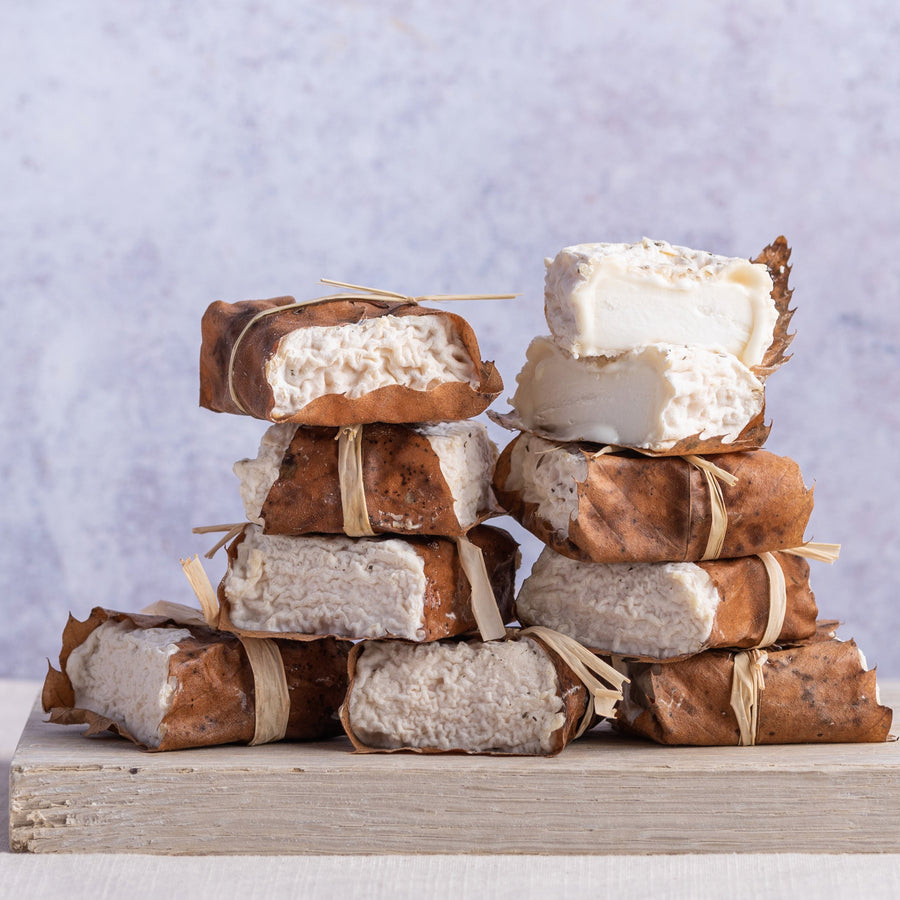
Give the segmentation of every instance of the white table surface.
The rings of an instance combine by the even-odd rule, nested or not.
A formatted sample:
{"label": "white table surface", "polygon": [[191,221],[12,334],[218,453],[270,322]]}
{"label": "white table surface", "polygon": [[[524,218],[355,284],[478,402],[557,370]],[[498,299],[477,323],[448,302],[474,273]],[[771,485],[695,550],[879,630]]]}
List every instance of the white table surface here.
{"label": "white table surface", "polygon": [[[900,855],[692,855],[692,856],[621,857],[590,856],[160,857],[150,855],[12,855],[8,848],[8,777],[3,778],[2,796],[7,815],[7,829],[0,844],[0,897],[433,898],[497,897],[615,896],[615,898],[900,898]],[[0,764],[6,773],[22,728],[40,687],[39,682],[0,680]]]}

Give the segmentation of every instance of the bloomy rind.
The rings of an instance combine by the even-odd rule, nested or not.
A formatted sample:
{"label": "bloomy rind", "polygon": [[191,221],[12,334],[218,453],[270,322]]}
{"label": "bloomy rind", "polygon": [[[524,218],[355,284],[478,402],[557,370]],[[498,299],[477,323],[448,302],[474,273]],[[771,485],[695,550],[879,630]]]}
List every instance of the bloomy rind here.
{"label": "bloomy rind", "polygon": [[[473,330],[465,320],[455,314],[410,303],[363,299],[341,299],[319,302],[263,316],[240,338],[245,327],[261,311],[294,304],[292,296],[272,299],[244,301],[233,304],[217,301],[209,306],[202,319],[202,342],[200,356],[200,405],[213,411],[250,415],[261,419],[309,425],[338,426],[376,422],[409,423],[468,419],[482,412],[502,392],[502,380],[492,362],[483,362]],[[475,388],[464,382],[447,382],[425,392],[397,385],[383,387],[353,399],[337,393],[316,398],[293,415],[277,418],[273,415],[274,396],[265,374],[266,363],[274,353],[282,336],[296,329],[317,326],[337,326],[385,316],[437,316],[450,320],[480,379]],[[243,410],[232,400],[228,380],[232,349],[240,339],[234,362],[233,388]]]}

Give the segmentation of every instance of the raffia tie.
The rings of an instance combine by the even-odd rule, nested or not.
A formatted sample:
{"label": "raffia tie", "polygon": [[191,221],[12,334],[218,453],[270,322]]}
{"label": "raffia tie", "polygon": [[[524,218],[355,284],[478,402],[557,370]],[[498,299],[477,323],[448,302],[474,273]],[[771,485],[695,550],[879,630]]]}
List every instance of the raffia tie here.
{"label": "raffia tie", "polygon": [[756,744],[758,734],[760,693],[765,687],[763,668],[767,660],[767,653],[759,649],[752,649],[735,654],[730,705],[737,719],[740,733],[739,746],[752,746]]}
{"label": "raffia tie", "polygon": [[238,348],[249,330],[259,321],[267,316],[317,304],[340,300],[373,300],[399,302],[416,305],[423,302],[434,302],[476,300],[513,299],[518,294],[438,294],[410,296],[390,291],[322,278],[319,283],[345,288],[347,292],[328,295],[265,309],[254,315],[247,323],[239,334],[232,347],[228,367],[228,389],[231,400],[242,413],[249,414],[237,396],[234,386],[234,371]]}
{"label": "raffia tie", "polygon": [[[718,559],[721,553],[728,527],[728,516],[720,482],[732,486],[736,485],[739,480],[735,475],[717,466],[704,457],[693,455],[685,455],[680,457],[704,475],[709,493],[711,513],[710,529],[705,550],[700,560],[709,560]],[[592,458],[618,453],[627,448],[622,448],[608,444],[592,455]]]}
{"label": "raffia tie", "polygon": [[505,626],[501,617],[481,549],[464,536],[459,536],[456,541],[460,562],[464,573],[470,584],[471,596],[471,607],[481,638],[485,641],[502,639],[506,636]]}
{"label": "raffia tie", "polygon": [[721,482],[733,486],[739,481],[736,476],[715,465],[703,457],[691,455],[681,457],[692,466],[702,472],[705,477],[709,493],[711,513],[710,530],[702,560],[713,560],[719,558],[723,547],[728,525],[728,515],[721,487]]}
{"label": "raffia tie", "polygon": [[786,614],[787,602],[786,584],[783,570],[772,552],[763,552],[757,554],[766,569],[769,586],[769,611],[767,624],[763,635],[755,648],[767,647],[772,645],[780,634],[783,627]]}
{"label": "raffia tie", "polygon": [[335,438],[338,442],[338,475],[341,497],[343,528],[345,534],[352,537],[373,536],[377,533],[370,526],[365,493],[362,454],[363,425],[352,425],[340,428]]}
{"label": "raffia tie", "polygon": [[[730,703],[738,722],[741,746],[754,746],[757,740],[760,693],[765,687],[763,670],[768,655],[762,648],[771,646],[777,638],[783,626],[787,602],[785,576],[773,552],[758,553],[766,569],[769,581],[769,618],[763,635],[756,647],[735,654]],[[831,563],[837,559],[840,545],[809,543],[783,552]]]}
{"label": "raffia tie", "polygon": [[[282,740],[286,733],[290,710],[290,701],[286,677],[281,656],[274,640],[236,635],[244,647],[252,672],[254,683],[255,730],[250,746]],[[219,615],[218,598],[198,558],[194,556],[191,560],[181,560],[183,570],[201,606],[204,624],[214,629],[218,629]],[[200,618],[195,611],[183,606],[192,613],[195,620]]]}
{"label": "raffia tie", "polygon": [[627,677],[594,654],[570,636],[543,626],[531,626],[520,631],[519,636],[532,636],[538,639],[565,662],[589,692],[587,708],[575,737],[581,737],[589,727],[595,715],[610,717],[614,715],[616,703],[622,699],[622,685],[629,681]]}

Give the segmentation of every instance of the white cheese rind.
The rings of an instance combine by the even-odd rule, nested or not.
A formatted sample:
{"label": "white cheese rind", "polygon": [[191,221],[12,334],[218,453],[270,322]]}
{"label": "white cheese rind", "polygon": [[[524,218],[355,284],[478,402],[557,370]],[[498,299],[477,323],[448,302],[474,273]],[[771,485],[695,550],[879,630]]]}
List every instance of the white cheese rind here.
{"label": "white cheese rind", "polygon": [[257,457],[253,459],[244,459],[235,463],[233,467],[234,474],[240,479],[239,491],[248,521],[263,525],[261,511],[269,492],[279,476],[281,463],[298,426],[290,423],[278,423],[269,427],[262,437]]}
{"label": "white cheese rind", "polygon": [[391,635],[416,640],[425,639],[424,608],[427,585],[423,559],[410,543],[397,538],[385,540],[318,535],[298,536],[264,535],[258,526],[249,526],[225,577],[224,588],[232,623],[243,630],[307,634],[335,634],[353,638],[370,638]]}
{"label": "white cheese rind", "polygon": [[485,424],[466,420],[418,426],[416,430],[427,438],[438,459],[442,474],[454,499],[454,512],[461,527],[467,529],[478,521],[480,511],[499,511],[491,486],[493,472],[498,456],[498,448],[490,439]]}
{"label": "white cheese rind", "polygon": [[721,256],[644,238],[640,243],[592,243],[563,248],[553,260],[546,260],[545,307],[546,318],[557,344],[575,356],[613,356],[650,343],[684,344],[730,353],[749,367],[760,365],[773,339],[778,312],[772,296],[773,282],[765,264]]}
{"label": "white cheese rind", "polygon": [[480,375],[448,319],[437,315],[418,316],[384,316],[336,326],[316,326],[298,329],[283,336],[266,365],[266,378],[274,395],[273,417],[282,418],[295,414],[315,399],[328,395],[340,395],[354,399],[383,387],[397,385],[417,391],[427,391],[443,383],[462,382],[477,388]]}
{"label": "white cheese rind", "polygon": [[92,631],[85,641],[73,650],[66,663],[66,673],[74,689],[74,708],[90,710],[114,720],[141,743],[156,748],[165,736],[162,721],[171,707],[176,687],[175,680],[169,678],[169,660],[178,650],[177,643],[191,637],[189,630],[174,628],[155,628],[141,629],[127,621],[120,622],[106,621]]}
{"label": "white cheese rind", "polygon": [[379,643],[369,644],[358,659],[354,683],[348,698],[350,722],[354,733],[368,746],[388,749],[406,747],[533,754],[550,753],[553,748],[552,736],[566,721],[555,668],[546,652],[532,641],[525,639],[513,642],[405,644]]}
{"label": "white cheese rind", "polygon": [[517,377],[518,388],[511,401],[523,428],[559,441],[587,441],[659,451],[668,450],[679,441],[697,435],[706,438],[720,437],[727,443],[734,441],[764,406],[764,387],[748,368],[731,355],[698,348],[661,344],[648,345],[612,358],[575,358],[559,348],[550,337],[536,337],[528,347],[526,364]]}
{"label": "white cheese rind", "polygon": [[504,486],[506,490],[519,493],[524,502],[537,504],[536,515],[547,523],[562,538],[568,537],[570,522],[578,518],[578,485],[587,479],[587,460],[577,446],[565,445],[559,446],[534,435],[523,433],[516,441],[510,454],[509,474]]}
{"label": "white cheese rind", "polygon": [[545,547],[522,586],[516,602],[520,616],[530,624],[540,624],[567,634],[587,646],[624,655],[645,656],[662,659],[699,652],[710,637],[720,596],[712,580],[704,569],[694,563],[581,563]]}

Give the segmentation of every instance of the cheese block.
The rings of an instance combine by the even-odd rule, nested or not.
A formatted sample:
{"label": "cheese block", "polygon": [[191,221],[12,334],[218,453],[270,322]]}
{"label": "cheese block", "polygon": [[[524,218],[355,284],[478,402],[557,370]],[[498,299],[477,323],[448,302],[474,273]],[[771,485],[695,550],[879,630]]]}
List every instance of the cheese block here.
{"label": "cheese block", "polygon": [[[498,453],[482,422],[464,421],[421,425],[375,423],[361,427],[362,482],[369,525],[373,532],[455,536],[464,534],[475,525],[501,511],[493,495],[491,480]],[[234,467],[248,520],[261,525],[267,534],[342,533],[345,527],[337,439],[340,429],[279,423],[271,426],[262,438],[257,458],[238,461]]]}
{"label": "cheese block", "polygon": [[218,412],[242,413],[275,422],[333,426],[375,422],[425,422],[467,419],[483,411],[503,388],[494,364],[482,362],[474,333],[465,320],[454,314],[407,303],[365,299],[336,299],[295,306],[291,297],[230,303],[214,302],[203,315],[200,361],[200,405]]}
{"label": "cheese block", "polygon": [[[623,664],[630,681],[624,686],[613,727],[627,734],[645,737],[662,744],[711,746],[716,745],[865,742],[887,741],[892,719],[891,709],[880,704],[875,669],[870,670],[855,641],[844,641],[820,632],[820,636],[805,643],[762,651],[710,650],[678,662],[658,663],[637,662]],[[745,690],[745,701],[736,696],[737,707],[732,706],[736,662],[748,673],[741,681],[756,683],[756,689]],[[754,729],[752,709],[748,708],[755,692],[757,698]]]}
{"label": "cheese block", "polygon": [[363,752],[409,750],[427,753],[452,752],[495,754],[552,755],[559,752],[574,736],[588,709],[588,692],[565,663],[536,639],[523,638],[514,641],[484,642],[445,641],[429,644],[414,644],[398,641],[364,641],[355,647],[350,660],[350,688],[341,712],[342,723],[356,749]]}
{"label": "cheese block", "polygon": [[[146,749],[160,751],[238,742],[247,744],[254,738],[256,693],[253,673],[241,641],[236,636],[195,624],[186,625],[163,616],[124,613],[96,607],[83,623],[71,617],[64,630],[59,671],[50,667],[42,693],[42,706],[56,724],[88,724],[87,735],[107,730],[117,733]],[[347,687],[347,658],[352,642],[326,638],[303,643],[275,641],[284,669],[290,704],[286,740],[319,740],[341,733],[337,712]]]}
{"label": "cheese block", "polygon": [[[541,625],[562,632],[594,650],[632,657],[664,660],[694,654],[713,647],[756,647],[765,635],[771,616],[780,617],[771,611],[773,589],[763,561],[759,556],[701,562],[583,564],[545,547],[523,583],[516,600],[517,617],[525,625]],[[817,608],[809,583],[809,563],[797,556],[778,552],[771,555],[783,572],[785,605],[783,618],[769,643],[807,639],[816,633]]]}
{"label": "cheese block", "polygon": [[[704,473],[682,457],[649,458],[630,452],[597,454],[598,445],[552,443],[527,433],[516,437],[502,452],[495,470],[494,491],[501,505],[528,530],[561,554],[587,562],[652,562],[698,560],[706,556],[714,519],[710,488]],[[725,558],[800,547],[813,506],[813,490],[806,488],[798,465],[792,459],[760,450],[749,452],[713,454],[703,458],[737,479],[735,485],[719,482],[727,518],[723,542],[717,556]]]}
{"label": "cheese block", "polygon": [[517,389],[510,401],[513,413],[493,418],[506,427],[521,429],[558,441],[588,441],[630,447],[661,455],[753,449],[763,445],[768,432],[763,423],[765,397],[763,383],[732,355],[702,348],[665,344],[646,345],[610,358],[576,358],[560,348],[550,337],[537,337],[528,346],[525,365],[517,376]]}
{"label": "cheese block", "polygon": [[[218,591],[221,612],[219,627],[247,636],[302,638],[312,635],[334,635],[347,638],[399,637],[417,641],[428,641],[473,631],[476,624],[471,605],[472,592],[455,541],[441,537],[392,537],[356,538],[334,535],[266,535],[258,525],[249,524],[228,548],[228,569]],[[489,579],[503,622],[511,621],[518,545],[506,531],[481,524],[469,532],[468,539],[482,550]]]}
{"label": "cheese block", "polygon": [[727,353],[737,357],[745,367],[763,372],[784,360],[784,350],[791,339],[785,334],[790,316],[786,264],[790,252],[783,237],[770,246],[757,261],[722,256],[645,238],[639,243],[589,243],[564,248],[552,259],[546,259],[545,310],[547,322],[557,344],[575,357],[616,356],[640,346],[658,343],[689,345]]}

